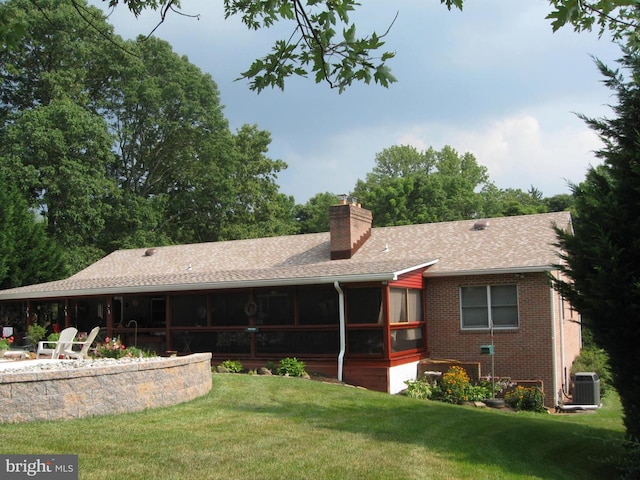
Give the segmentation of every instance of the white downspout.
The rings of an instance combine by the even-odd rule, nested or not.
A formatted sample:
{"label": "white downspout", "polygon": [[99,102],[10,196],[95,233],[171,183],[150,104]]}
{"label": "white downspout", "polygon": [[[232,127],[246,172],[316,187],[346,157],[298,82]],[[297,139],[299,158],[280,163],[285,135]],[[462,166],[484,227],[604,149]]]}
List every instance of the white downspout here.
{"label": "white downspout", "polygon": [[552,287],[550,290],[551,294],[551,301],[552,343],[552,379],[554,391],[554,407],[560,405],[559,400],[557,385],[557,361],[556,357],[557,353],[556,338],[556,305],[554,292]]}
{"label": "white downspout", "polygon": [[[565,307],[563,299],[561,297],[560,302],[560,319],[559,323],[560,327],[560,356],[561,386],[561,390],[563,394],[568,390],[566,370],[565,347],[565,341],[564,322],[565,324],[564,307]],[[564,400],[564,397],[561,399]]]}
{"label": "white downspout", "polygon": [[340,286],[338,281],[334,281],[334,286],[339,296],[339,321],[340,343],[340,349],[337,360],[338,373],[337,376],[339,381],[343,381],[343,365],[346,348],[346,337],[345,314],[345,310],[344,293]]}

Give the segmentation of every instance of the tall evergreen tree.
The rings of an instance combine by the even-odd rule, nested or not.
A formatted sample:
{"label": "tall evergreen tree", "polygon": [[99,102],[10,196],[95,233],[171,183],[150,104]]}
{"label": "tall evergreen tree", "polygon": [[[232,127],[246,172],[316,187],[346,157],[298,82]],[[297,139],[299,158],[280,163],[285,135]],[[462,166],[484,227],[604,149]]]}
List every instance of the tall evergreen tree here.
{"label": "tall evergreen tree", "polygon": [[[614,385],[619,393],[624,411],[624,422],[629,439],[640,442],[640,323],[640,130],[640,56],[626,52],[620,62],[629,77],[598,62],[598,66],[605,78],[605,84],[616,93],[618,104],[613,107],[615,117],[611,119],[585,119],[589,126],[598,133],[606,146],[596,153],[603,161],[602,165],[590,169],[584,183],[573,187],[575,198],[573,233],[558,230],[559,246],[566,252],[562,256],[566,263],[561,269],[566,278],[555,285],[581,314],[584,324],[591,330],[595,342],[609,353]],[[640,449],[635,445],[636,465],[640,465]]]}
{"label": "tall evergreen tree", "polygon": [[47,234],[44,223],[36,220],[34,213],[28,207],[26,202],[0,170],[0,289],[11,288],[29,284],[60,279],[68,273],[63,252]]}

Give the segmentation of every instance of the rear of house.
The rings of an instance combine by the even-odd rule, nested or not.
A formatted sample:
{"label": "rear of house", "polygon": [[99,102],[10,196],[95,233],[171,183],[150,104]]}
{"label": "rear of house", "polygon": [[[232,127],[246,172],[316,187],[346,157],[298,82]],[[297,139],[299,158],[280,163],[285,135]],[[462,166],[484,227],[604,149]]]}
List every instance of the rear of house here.
{"label": "rear of house", "polygon": [[[564,396],[568,391],[571,364],[581,349],[581,328],[578,316],[551,286],[547,271],[489,275],[475,275],[448,277],[428,278],[425,285],[428,346],[427,356],[431,358],[454,359],[464,362],[480,362],[482,375],[490,375],[492,371],[492,359],[496,377],[506,377],[526,384],[543,386],[546,406],[554,406],[565,400]],[[493,356],[481,353],[481,346],[493,345]]]}
{"label": "rear of house", "polygon": [[[371,213],[357,204],[344,202],[331,208],[331,231],[327,233],[117,251],[66,280],[0,291],[0,323],[24,332],[28,324],[50,322],[61,328],[72,325],[84,332],[99,324],[107,336],[120,336],[124,343],[161,352],[212,352],[214,363],[236,358],[251,368],[292,355],[305,361],[309,370],[335,376],[349,383],[391,393],[403,390],[405,380],[416,378],[420,363],[433,359],[457,360],[477,365],[482,375],[490,374],[493,359],[496,376],[541,384],[549,407],[561,401],[571,364],[581,345],[579,318],[551,287],[549,278],[558,262],[553,226],[571,228],[568,212],[492,219],[484,222],[466,221],[379,228],[371,228]],[[494,358],[481,353],[482,345],[494,344]]]}

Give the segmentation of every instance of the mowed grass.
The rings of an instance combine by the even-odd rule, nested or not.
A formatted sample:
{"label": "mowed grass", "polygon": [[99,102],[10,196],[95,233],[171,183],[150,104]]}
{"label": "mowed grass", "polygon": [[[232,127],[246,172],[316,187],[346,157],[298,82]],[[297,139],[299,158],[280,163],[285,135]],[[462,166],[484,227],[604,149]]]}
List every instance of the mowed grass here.
{"label": "mowed grass", "polygon": [[583,480],[616,478],[614,464],[621,451],[623,432],[619,402],[612,396],[597,413],[560,415],[517,413],[424,401],[302,379],[228,374],[213,376],[213,388],[208,395],[181,405],[137,413],[63,421],[0,425],[0,447],[5,454],[79,454],[79,479],[257,479],[436,479],[578,479]]}

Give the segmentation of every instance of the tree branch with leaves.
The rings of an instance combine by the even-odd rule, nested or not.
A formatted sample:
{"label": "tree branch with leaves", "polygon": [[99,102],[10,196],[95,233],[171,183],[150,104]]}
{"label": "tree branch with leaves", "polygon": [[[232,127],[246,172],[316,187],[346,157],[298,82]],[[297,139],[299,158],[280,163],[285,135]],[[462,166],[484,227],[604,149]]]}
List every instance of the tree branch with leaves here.
{"label": "tree branch with leaves", "polygon": [[[248,80],[250,89],[259,92],[269,87],[284,89],[286,80],[293,76],[306,77],[313,76],[317,84],[324,82],[341,93],[355,82],[374,83],[387,87],[396,81],[387,62],[395,56],[395,52],[383,51],[384,40],[396,19],[391,19],[383,34],[374,32],[360,36],[356,33],[356,24],[351,22],[349,15],[362,4],[351,0],[225,0],[224,5],[225,18],[239,16],[249,30],[266,29],[283,22],[292,24],[289,37],[275,41],[270,52],[254,61],[247,70],[241,73],[237,80]],[[169,11],[180,12],[179,0],[105,0],[113,8],[123,3],[137,17],[145,8],[160,11],[160,23],[164,22]],[[449,8],[462,6],[462,0],[440,0]]]}

